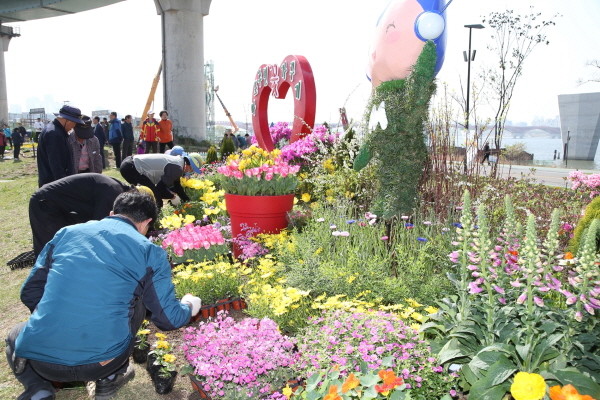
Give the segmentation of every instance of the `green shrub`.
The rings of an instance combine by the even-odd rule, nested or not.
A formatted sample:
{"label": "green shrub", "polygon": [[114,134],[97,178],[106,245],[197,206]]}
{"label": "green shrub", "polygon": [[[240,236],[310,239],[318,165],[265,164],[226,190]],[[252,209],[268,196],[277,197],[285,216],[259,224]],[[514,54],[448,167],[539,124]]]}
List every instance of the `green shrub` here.
{"label": "green shrub", "polygon": [[[600,219],[600,197],[596,197],[586,206],[584,215],[578,222],[574,231],[574,235],[572,239],[569,244],[570,249],[573,253],[577,252],[580,246],[580,242],[584,235],[583,235],[586,230],[591,224],[594,219]],[[598,236],[597,241],[598,243]],[[597,247],[598,250],[598,244]]]}
{"label": "green shrub", "polygon": [[218,156],[216,147],[213,145],[211,145],[208,150],[207,153],[206,160],[206,164],[211,164],[218,161]]}
{"label": "green shrub", "polygon": [[235,146],[233,140],[229,137],[228,137],[223,140],[220,153],[221,153],[221,161],[225,161],[227,157],[235,152]]}

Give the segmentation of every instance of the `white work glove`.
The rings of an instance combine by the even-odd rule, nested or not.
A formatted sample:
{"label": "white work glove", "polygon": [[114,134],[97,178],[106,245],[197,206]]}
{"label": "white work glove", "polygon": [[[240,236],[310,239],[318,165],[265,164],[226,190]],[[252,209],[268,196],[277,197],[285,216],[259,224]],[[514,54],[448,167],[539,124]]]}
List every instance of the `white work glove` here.
{"label": "white work glove", "polygon": [[189,304],[191,307],[192,312],[192,316],[196,316],[198,313],[201,307],[201,299],[198,297],[194,296],[190,294],[186,294],[181,300],[182,305],[183,304]]}
{"label": "white work glove", "polygon": [[176,207],[180,205],[181,204],[181,200],[179,196],[176,193],[172,199],[170,199],[170,203],[174,206]]}

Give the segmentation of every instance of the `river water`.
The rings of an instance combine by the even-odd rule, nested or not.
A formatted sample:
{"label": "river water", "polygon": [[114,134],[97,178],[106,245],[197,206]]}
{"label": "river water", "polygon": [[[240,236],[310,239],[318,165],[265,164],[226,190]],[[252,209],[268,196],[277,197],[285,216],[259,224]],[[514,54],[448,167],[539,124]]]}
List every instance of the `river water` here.
{"label": "river water", "polygon": [[[534,161],[526,165],[532,165],[563,168],[574,168],[584,170],[600,170],[600,146],[598,146],[594,161],[574,160],[567,160],[566,166],[563,157],[563,146],[562,139],[556,139],[545,137],[528,137],[515,139],[510,137],[504,137],[502,141],[502,147],[513,145],[519,143],[525,143],[525,151],[534,155]],[[464,146],[464,136],[457,136],[457,146]],[[554,150],[560,153],[560,160],[553,160]]]}

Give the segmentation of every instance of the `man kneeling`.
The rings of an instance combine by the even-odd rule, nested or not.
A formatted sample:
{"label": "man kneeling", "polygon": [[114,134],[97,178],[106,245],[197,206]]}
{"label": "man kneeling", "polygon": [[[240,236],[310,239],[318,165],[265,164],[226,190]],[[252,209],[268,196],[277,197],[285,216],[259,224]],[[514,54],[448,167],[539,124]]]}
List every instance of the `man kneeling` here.
{"label": "man kneeling", "polygon": [[157,217],[157,206],[151,196],[134,190],[119,195],[108,218],[62,228],[43,249],[21,292],[21,301],[33,312],[29,320],[14,327],[7,338],[6,352],[9,365],[26,390],[17,399],[28,400],[55,399],[51,382],[96,381],[96,400],[110,399],[124,383],[133,378],[134,370],[129,364],[129,357],[133,349],[136,333],[148,309],[152,314],[152,322],[161,330],[174,330],[188,323],[192,315],[198,314],[201,299],[187,294],[180,302],[176,299],[171,278],[171,271],[165,251],[145,238],[149,226]]}

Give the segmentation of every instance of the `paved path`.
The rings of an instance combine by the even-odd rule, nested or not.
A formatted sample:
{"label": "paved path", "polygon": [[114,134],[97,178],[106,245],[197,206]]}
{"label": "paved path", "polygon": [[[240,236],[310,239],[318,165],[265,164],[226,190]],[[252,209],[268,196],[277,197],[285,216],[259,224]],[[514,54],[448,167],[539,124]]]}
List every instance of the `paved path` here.
{"label": "paved path", "polygon": [[[570,187],[571,183],[567,178],[570,172],[574,171],[577,169],[548,167],[537,167],[516,165],[500,164],[498,167],[499,176],[504,178],[511,177],[520,178],[523,176],[528,176],[538,182],[549,186],[566,187]],[[484,165],[482,168],[482,173],[488,175],[491,170],[491,166]],[[579,170],[584,173],[599,173],[599,171],[589,170]],[[531,174],[532,170],[536,170],[534,174]]]}

